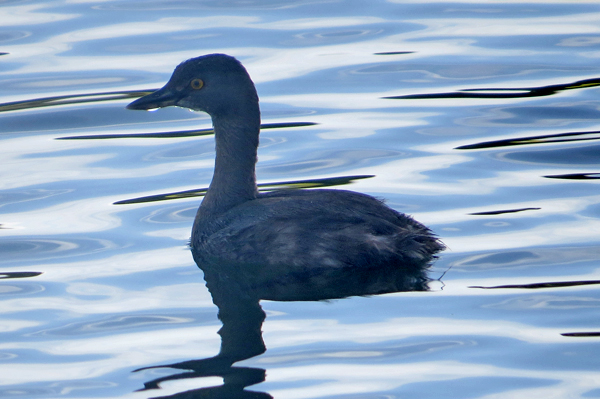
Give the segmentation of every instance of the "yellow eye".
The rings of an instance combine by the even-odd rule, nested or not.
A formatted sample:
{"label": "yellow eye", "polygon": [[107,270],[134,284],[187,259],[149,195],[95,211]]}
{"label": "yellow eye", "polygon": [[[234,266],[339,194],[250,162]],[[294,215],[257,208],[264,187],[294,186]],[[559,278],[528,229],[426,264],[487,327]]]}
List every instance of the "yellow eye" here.
{"label": "yellow eye", "polygon": [[191,85],[192,89],[197,90],[201,89],[203,87],[204,83],[201,79],[194,79],[190,82],[190,87]]}

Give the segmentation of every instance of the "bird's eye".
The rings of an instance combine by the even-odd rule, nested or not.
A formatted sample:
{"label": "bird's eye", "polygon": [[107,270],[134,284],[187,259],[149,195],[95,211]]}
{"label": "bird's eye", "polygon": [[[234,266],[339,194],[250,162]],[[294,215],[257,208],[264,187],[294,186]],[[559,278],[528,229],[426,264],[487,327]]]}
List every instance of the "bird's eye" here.
{"label": "bird's eye", "polygon": [[201,89],[203,87],[204,83],[201,79],[194,79],[190,82],[190,87],[191,85],[192,89],[197,90]]}

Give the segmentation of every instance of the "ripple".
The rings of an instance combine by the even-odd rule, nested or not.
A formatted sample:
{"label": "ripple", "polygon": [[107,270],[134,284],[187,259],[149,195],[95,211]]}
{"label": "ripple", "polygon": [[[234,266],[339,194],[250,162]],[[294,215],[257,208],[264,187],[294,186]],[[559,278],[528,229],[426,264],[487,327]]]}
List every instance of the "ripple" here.
{"label": "ripple", "polygon": [[176,317],[170,316],[144,315],[134,315],[132,316],[113,316],[101,321],[93,322],[73,323],[57,328],[43,330],[27,335],[30,336],[77,336],[90,334],[105,333],[146,328],[188,323],[195,320],[191,318]]}
{"label": "ripple", "polygon": [[286,174],[288,175],[309,174],[315,175],[327,173],[335,173],[340,170],[345,170],[350,167],[356,167],[360,165],[370,164],[376,160],[395,159],[408,157],[409,153],[389,150],[357,150],[352,149],[348,150],[324,151],[316,151],[308,157],[300,161],[294,161],[284,160],[284,162],[277,162],[273,161],[268,164],[270,166],[260,165],[260,173]]}
{"label": "ripple", "polygon": [[508,252],[488,253],[488,254],[470,257],[460,262],[460,266],[468,266],[470,267],[475,266],[479,268],[497,267],[501,265],[505,267],[527,264],[533,260],[539,260],[539,255],[529,251],[506,251]]}
{"label": "ripple", "polygon": [[76,256],[93,253],[115,248],[116,244],[111,241],[102,239],[90,239],[80,238],[71,240],[47,239],[6,239],[0,242],[0,257],[3,263],[8,262],[30,262],[35,259],[36,260],[46,259],[69,256]]}
{"label": "ripple", "polygon": [[43,189],[31,189],[29,190],[23,190],[5,191],[0,194],[0,207],[2,207],[11,204],[20,204],[24,202],[37,200],[46,199],[53,196],[70,193],[74,190],[69,189],[55,190]]}
{"label": "ripple", "polygon": [[464,267],[484,269],[488,268],[507,267],[533,267],[541,265],[547,266],[552,265],[560,265],[571,264],[577,262],[587,263],[596,261],[600,255],[600,248],[594,247],[554,247],[550,248],[540,248],[528,250],[506,251],[495,252],[491,251],[484,254],[480,254],[467,256],[457,262],[453,263],[453,267]]}
{"label": "ripple", "polygon": [[16,398],[44,397],[61,397],[67,392],[85,389],[96,391],[103,388],[110,388],[118,385],[114,383],[101,381],[84,381],[76,380],[74,381],[57,381],[36,383],[37,387],[32,387],[30,383],[26,385],[17,385],[10,388],[0,389],[0,397]]}
{"label": "ripple", "polygon": [[17,358],[17,355],[12,353],[2,352],[0,352],[0,360],[4,360],[13,359]]}
{"label": "ripple", "polygon": [[201,2],[192,2],[184,0],[166,2],[162,0],[156,0],[152,1],[145,1],[142,3],[123,2],[119,4],[99,5],[94,6],[95,9],[114,10],[142,10],[146,12],[152,10],[176,10],[180,9],[187,10],[196,8],[201,9],[205,8],[242,10],[246,9],[286,9],[305,5],[329,3],[335,2],[335,0],[244,0],[205,0]]}
{"label": "ripple", "polygon": [[360,39],[366,39],[375,36],[380,35],[385,31],[382,29],[373,30],[367,29],[343,29],[341,30],[331,30],[323,32],[309,32],[293,35],[294,39],[288,40],[284,40],[283,43],[287,45],[323,45],[339,43],[350,42]]}
{"label": "ripple", "polygon": [[0,32],[0,42],[8,42],[21,39],[27,37],[31,35],[31,33],[26,31],[3,31],[5,32]]}
{"label": "ripple", "polygon": [[600,299],[591,297],[568,295],[563,296],[555,295],[528,295],[508,299],[500,302],[484,305],[485,308],[492,308],[516,310],[536,309],[540,310],[559,309],[565,309],[570,310],[591,308],[594,309],[600,308]]}
{"label": "ripple", "polygon": [[571,145],[564,148],[541,149],[537,150],[525,151],[504,152],[494,155],[498,158],[503,160],[528,164],[552,165],[556,167],[561,166],[573,167],[575,165],[588,165],[600,166],[600,145],[591,145],[589,144],[576,146]]}
{"label": "ripple", "polygon": [[23,283],[21,284],[12,284],[8,285],[2,284],[0,286],[0,295],[5,299],[10,296],[21,295],[29,295],[45,291],[44,285],[29,283],[30,284]]}
{"label": "ripple", "polygon": [[30,397],[34,396],[35,397],[42,395],[44,396],[53,395],[59,395],[61,392],[61,390],[56,388],[43,388],[21,387],[12,387],[14,388],[0,389],[0,396],[8,398]]}
{"label": "ripple", "polygon": [[158,223],[162,224],[167,223],[174,223],[189,222],[194,220],[195,216],[198,206],[194,205],[194,206],[182,206],[162,208],[154,211],[149,215],[141,219],[142,221],[152,223]]}

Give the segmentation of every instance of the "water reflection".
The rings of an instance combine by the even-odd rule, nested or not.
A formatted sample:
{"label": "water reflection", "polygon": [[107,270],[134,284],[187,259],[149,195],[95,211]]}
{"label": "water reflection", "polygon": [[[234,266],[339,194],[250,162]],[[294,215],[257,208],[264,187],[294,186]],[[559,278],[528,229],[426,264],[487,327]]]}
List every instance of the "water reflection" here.
{"label": "water reflection", "polygon": [[592,78],[574,82],[572,83],[551,85],[535,87],[511,88],[487,88],[465,89],[456,92],[444,93],[434,93],[394,96],[382,97],[386,99],[431,99],[454,98],[511,98],[534,97],[549,96],[565,90],[579,89],[600,86],[600,78]]}
{"label": "water reflection", "polygon": [[[596,285],[600,284],[600,280],[582,280],[578,281],[561,281],[545,282],[525,284],[510,284],[494,286],[471,286],[468,288],[485,289],[485,290],[492,289],[523,289],[527,290],[550,289],[569,287],[576,287],[581,286]],[[587,331],[582,332],[572,332],[560,333],[561,336],[568,337],[600,337],[600,332],[596,331]]]}
{"label": "water reflection", "polygon": [[496,215],[512,213],[516,213],[525,211],[536,210],[541,210],[541,208],[535,207],[529,207],[527,208],[511,209],[505,210],[501,210],[489,211],[479,212],[469,213],[469,215],[479,215],[483,216],[490,215]]}
{"label": "water reflection", "polygon": [[407,291],[426,291],[428,287],[427,270],[431,263],[424,261],[411,268],[400,268],[396,266],[354,269],[348,268],[316,268],[300,271],[292,265],[275,267],[263,266],[254,266],[252,271],[234,264],[209,262],[195,248],[191,249],[197,264],[204,272],[205,280],[214,303],[219,309],[218,316],[224,326],[218,332],[221,337],[221,349],[215,357],[142,368],[135,371],[165,367],[189,371],[152,380],[144,384],[144,390],[160,388],[159,383],[171,380],[218,376],[223,378],[223,386],[201,388],[169,396],[169,398],[198,397],[225,398],[272,398],[268,394],[244,390],[246,387],[265,381],[266,370],[258,368],[233,367],[233,363],[260,355],[267,349],[262,338],[262,325],[266,317],[259,300],[290,301],[315,301]]}
{"label": "water reflection", "polygon": [[538,283],[524,284],[515,284],[495,286],[485,287],[487,286],[471,286],[468,288],[493,289],[538,289],[549,288],[568,287],[590,285],[595,285],[600,284],[600,280],[588,280],[586,281],[581,281],[549,282]]}
{"label": "water reflection", "polygon": [[[71,136],[57,138],[60,140],[75,140],[98,139],[138,138],[178,138],[211,135],[215,133],[211,127],[206,129],[197,129],[181,131],[158,132],[154,133],[117,134],[90,135],[80,136]],[[317,125],[316,123],[308,122],[288,122],[284,123],[273,123],[261,124],[260,130],[268,129],[294,127],[300,127]]]}
{"label": "water reflection", "polygon": [[563,336],[570,337],[600,337],[600,332],[573,332],[571,333],[564,333],[560,334]]}
{"label": "water reflection", "polygon": [[[358,176],[346,176],[292,181],[271,183],[258,184],[259,191],[264,192],[271,191],[275,189],[279,190],[309,188],[317,188],[337,186],[349,184],[356,180],[371,178],[374,175],[360,175]],[[204,196],[209,188],[202,188],[171,193],[148,196],[118,201],[113,204],[117,205],[153,202],[183,198]]]}
{"label": "water reflection", "polygon": [[569,132],[547,135],[530,136],[499,140],[489,141],[465,145],[457,147],[454,149],[463,150],[486,149],[492,148],[515,146],[551,143],[557,143],[583,141],[596,140],[600,139],[599,135],[600,131],[589,131],[585,132]]}
{"label": "water reflection", "polygon": [[577,180],[591,180],[600,179],[600,173],[576,173],[572,174],[550,175],[545,176],[543,177],[556,179]]}
{"label": "water reflection", "polygon": [[413,51],[396,51],[394,52],[379,52],[373,54],[375,55],[402,55],[416,53]]}
{"label": "water reflection", "polygon": [[42,272],[3,272],[1,273],[0,274],[0,279],[10,279],[21,278],[34,277],[38,276],[42,274]]}
{"label": "water reflection", "polygon": [[128,91],[105,92],[97,93],[91,93],[75,95],[70,95],[46,97],[28,100],[4,103],[0,104],[0,112],[3,112],[44,107],[64,105],[118,100],[135,98],[146,95],[154,91],[152,90],[132,90]]}

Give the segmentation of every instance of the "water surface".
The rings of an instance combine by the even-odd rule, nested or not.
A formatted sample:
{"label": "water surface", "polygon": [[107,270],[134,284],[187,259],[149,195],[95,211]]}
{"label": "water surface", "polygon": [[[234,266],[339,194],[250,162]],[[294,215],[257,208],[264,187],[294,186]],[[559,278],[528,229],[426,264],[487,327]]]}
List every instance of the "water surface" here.
{"label": "water surface", "polygon": [[0,187],[0,334],[0,396],[23,398],[153,397],[218,393],[224,378],[168,367],[134,370],[210,358],[220,350],[218,312],[187,247],[195,211],[212,175],[214,145],[209,116],[173,107],[150,113],[125,110],[128,101],[163,85],[179,61],[218,51],[241,59],[258,86],[264,124],[280,124],[262,131],[257,176],[264,188],[332,186],[372,194],[430,226],[449,247],[431,269],[431,290],[313,302],[262,301],[266,353],[238,363],[229,379],[239,378],[252,391],[278,398],[600,397],[598,308],[600,208],[599,109],[600,8],[595,2],[349,1],[79,1],[7,1],[0,7],[0,133],[2,161]]}

